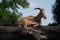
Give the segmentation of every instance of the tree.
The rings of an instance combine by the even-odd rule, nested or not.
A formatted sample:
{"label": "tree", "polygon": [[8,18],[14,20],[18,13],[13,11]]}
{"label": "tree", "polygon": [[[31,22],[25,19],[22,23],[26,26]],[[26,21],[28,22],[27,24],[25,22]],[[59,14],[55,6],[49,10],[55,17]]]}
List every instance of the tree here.
{"label": "tree", "polygon": [[[28,5],[30,4],[26,1],[28,0],[2,0],[0,3],[0,25],[6,26],[10,26],[14,25],[15,22],[18,17],[21,17],[22,13],[20,13],[16,10],[21,7],[18,6],[20,6],[24,8],[30,7]],[[10,9],[11,9],[11,10],[10,11]]]}
{"label": "tree", "polygon": [[[20,6],[24,7],[22,8],[27,8],[29,4],[27,1],[28,0],[2,0],[2,2],[0,4],[0,8],[4,9],[8,9],[11,8],[13,12],[19,12],[17,10],[19,7]],[[19,6],[18,7],[18,5],[19,5]]]}
{"label": "tree", "polygon": [[53,15],[54,19],[54,23],[58,25],[60,24],[60,0],[56,0],[55,5],[53,5],[53,7],[52,12],[54,16]]}

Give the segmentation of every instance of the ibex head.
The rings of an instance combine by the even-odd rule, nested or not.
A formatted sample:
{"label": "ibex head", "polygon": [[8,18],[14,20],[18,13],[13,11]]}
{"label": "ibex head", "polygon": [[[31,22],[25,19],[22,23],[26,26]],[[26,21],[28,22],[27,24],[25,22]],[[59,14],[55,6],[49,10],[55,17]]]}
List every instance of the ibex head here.
{"label": "ibex head", "polygon": [[41,17],[42,18],[46,19],[45,10],[40,8],[36,8],[33,10],[38,9],[41,11],[39,13]]}

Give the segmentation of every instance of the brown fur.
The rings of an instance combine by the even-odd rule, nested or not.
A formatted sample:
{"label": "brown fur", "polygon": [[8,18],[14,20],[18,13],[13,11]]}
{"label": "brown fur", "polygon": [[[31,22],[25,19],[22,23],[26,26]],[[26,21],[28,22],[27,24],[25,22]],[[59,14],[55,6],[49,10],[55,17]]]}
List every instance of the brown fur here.
{"label": "brown fur", "polygon": [[33,25],[36,26],[38,25],[41,24],[41,18],[45,18],[46,20],[46,17],[44,13],[44,10],[40,8],[36,8],[34,9],[39,9],[40,11],[38,15],[34,17],[35,16],[30,16],[19,18],[18,18],[16,23],[19,27],[24,26],[24,28],[29,28],[27,27]]}

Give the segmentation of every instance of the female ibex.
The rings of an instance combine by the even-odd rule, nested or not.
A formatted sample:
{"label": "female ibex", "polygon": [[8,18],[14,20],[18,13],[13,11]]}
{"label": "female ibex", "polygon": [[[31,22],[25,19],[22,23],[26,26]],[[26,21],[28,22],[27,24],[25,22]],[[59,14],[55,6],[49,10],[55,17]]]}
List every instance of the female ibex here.
{"label": "female ibex", "polygon": [[40,11],[38,15],[34,17],[35,16],[30,16],[19,18],[17,19],[16,24],[20,27],[24,26],[22,27],[27,28],[29,28],[27,27],[32,25],[36,26],[41,24],[41,18],[47,19],[46,18],[45,14],[44,9],[38,8],[36,8],[33,10],[37,9],[41,10]]}

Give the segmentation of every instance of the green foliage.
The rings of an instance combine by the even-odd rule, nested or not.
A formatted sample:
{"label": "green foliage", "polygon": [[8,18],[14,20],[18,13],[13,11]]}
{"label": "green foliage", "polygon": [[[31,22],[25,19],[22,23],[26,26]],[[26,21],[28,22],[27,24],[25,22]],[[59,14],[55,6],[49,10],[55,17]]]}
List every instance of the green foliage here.
{"label": "green foliage", "polygon": [[0,25],[7,26],[9,25],[10,26],[14,25],[16,20],[16,19],[20,16],[14,13],[10,13],[12,12],[2,9],[0,9]]}
{"label": "green foliage", "polygon": [[[13,9],[11,10],[17,12],[17,10],[19,7],[20,6],[24,8],[30,7],[28,5],[30,4],[26,1],[28,0],[2,0],[2,3],[0,3],[0,8],[6,9],[6,8],[10,9],[9,8]],[[19,6],[18,7],[18,5],[19,5]]]}
{"label": "green foliage", "polygon": [[54,23],[56,24],[60,24],[60,0],[56,0],[55,5],[53,5],[53,7],[52,12],[54,16],[53,15],[54,19]]}
{"label": "green foliage", "polygon": [[49,23],[48,27],[49,26],[57,26],[59,24],[53,23]]}
{"label": "green foliage", "polygon": [[[29,4],[27,1],[28,0],[2,0],[0,3],[0,26],[10,26],[14,25],[16,20],[18,19],[16,18],[22,17],[22,13],[19,13],[17,10],[19,7],[20,6],[24,8],[27,8]],[[19,5],[19,6],[18,7],[18,5]],[[11,9],[11,10],[10,11],[10,9]],[[11,11],[12,11],[12,12],[11,13]]]}

